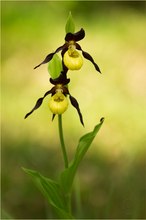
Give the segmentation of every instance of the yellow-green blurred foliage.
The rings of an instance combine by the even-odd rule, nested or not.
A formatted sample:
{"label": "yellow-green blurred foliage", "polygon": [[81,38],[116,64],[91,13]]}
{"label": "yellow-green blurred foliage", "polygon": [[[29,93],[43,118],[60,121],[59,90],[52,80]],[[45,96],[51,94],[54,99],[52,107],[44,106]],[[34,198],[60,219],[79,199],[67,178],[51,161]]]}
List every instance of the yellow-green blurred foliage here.
{"label": "yellow-green blurred foliage", "polygon": [[63,168],[63,161],[59,143],[57,123],[57,117],[51,122],[52,115],[48,107],[48,96],[44,101],[43,105],[28,118],[24,120],[25,114],[31,110],[38,98],[53,86],[49,82],[49,75],[47,71],[47,64],[35,70],[32,69],[43,60],[48,53],[53,52],[56,48],[64,43],[65,25],[69,11],[72,11],[77,32],[82,26],[86,33],[85,39],[79,42],[83,49],[91,54],[103,73],[101,74],[95,71],[94,67],[89,61],[84,59],[84,65],[80,71],[68,71],[68,76],[71,80],[69,87],[71,93],[78,101],[84,118],[85,128],[80,124],[76,110],[71,105],[63,116],[64,131],[68,154],[71,159],[80,136],[93,129],[94,125],[99,122],[101,117],[105,117],[105,121],[92,146],[81,165],[79,172],[81,187],[83,218],[146,218],[145,210],[146,182],[145,170],[146,166],[146,128],[145,124],[146,112],[146,15],[145,2],[126,2],[52,1],[18,1],[2,1],[2,8],[2,202],[3,208],[15,218],[49,218],[54,217],[49,207],[47,212],[44,199],[34,186],[29,177],[24,174],[20,167],[36,169],[49,177],[56,177]]}

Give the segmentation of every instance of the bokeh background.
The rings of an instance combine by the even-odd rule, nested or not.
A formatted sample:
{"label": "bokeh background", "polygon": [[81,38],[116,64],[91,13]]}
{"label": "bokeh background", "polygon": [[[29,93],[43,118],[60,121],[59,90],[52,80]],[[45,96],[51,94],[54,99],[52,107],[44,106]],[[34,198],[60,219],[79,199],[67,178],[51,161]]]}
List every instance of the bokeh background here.
{"label": "bokeh background", "polygon": [[146,127],[145,123],[146,117],[146,42],[146,5],[144,1],[116,2],[102,1],[2,1],[2,120],[2,207],[6,215],[21,219],[56,218],[51,208],[37,189],[30,178],[23,171],[21,167],[34,169],[55,180],[63,168],[63,162],[58,135],[57,118],[51,121],[51,113],[48,108],[48,96],[44,101],[43,105],[27,119],[24,121],[24,115],[31,110],[37,99],[50,89],[49,76],[46,64],[33,71],[33,67],[41,62],[47,54],[51,52],[64,43],[65,26],[69,11],[71,11],[76,25],[76,32],[82,27],[86,30],[86,37],[80,43],[83,49],[91,54],[101,69],[102,75],[95,71],[94,67],[88,60],[84,60],[84,64],[81,70],[67,73],[71,79],[70,90],[71,94],[78,100],[84,118],[85,128],[81,125],[75,109],[71,105],[63,116],[64,131],[68,154],[70,159],[73,157],[78,140],[83,134],[92,130],[99,121],[101,117],[105,117],[105,121],[99,133],[93,143],[81,165],[78,173],[77,188],[81,190],[81,199],[82,205],[78,211],[75,196],[73,196],[73,202],[74,212],[77,218],[117,218],[130,219],[134,218],[145,219],[146,215],[145,207],[146,203]]}

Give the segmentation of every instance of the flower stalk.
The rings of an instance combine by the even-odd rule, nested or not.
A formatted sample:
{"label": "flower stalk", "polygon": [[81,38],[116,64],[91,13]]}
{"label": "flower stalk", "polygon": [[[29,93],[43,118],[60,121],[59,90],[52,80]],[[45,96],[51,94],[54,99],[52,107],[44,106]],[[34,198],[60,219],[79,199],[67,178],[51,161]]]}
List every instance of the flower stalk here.
{"label": "flower stalk", "polygon": [[58,114],[58,123],[59,135],[61,147],[63,155],[65,168],[68,168],[68,159],[67,155],[66,148],[64,140],[63,130],[62,123],[62,114]]}

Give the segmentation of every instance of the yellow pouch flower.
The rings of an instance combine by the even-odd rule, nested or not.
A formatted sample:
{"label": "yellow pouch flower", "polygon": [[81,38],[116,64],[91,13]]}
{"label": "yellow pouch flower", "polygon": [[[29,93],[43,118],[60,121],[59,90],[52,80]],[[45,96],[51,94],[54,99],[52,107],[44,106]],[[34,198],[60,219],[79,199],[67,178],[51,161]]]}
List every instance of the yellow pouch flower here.
{"label": "yellow pouch flower", "polygon": [[64,96],[62,92],[58,92],[52,96],[49,102],[49,107],[52,113],[55,114],[62,114],[67,110],[68,106],[68,101],[65,95]]}
{"label": "yellow pouch flower", "polygon": [[63,57],[63,60],[66,67],[70,70],[78,70],[82,67],[83,63],[83,59],[82,57],[77,50],[71,51],[70,49],[66,51]]}

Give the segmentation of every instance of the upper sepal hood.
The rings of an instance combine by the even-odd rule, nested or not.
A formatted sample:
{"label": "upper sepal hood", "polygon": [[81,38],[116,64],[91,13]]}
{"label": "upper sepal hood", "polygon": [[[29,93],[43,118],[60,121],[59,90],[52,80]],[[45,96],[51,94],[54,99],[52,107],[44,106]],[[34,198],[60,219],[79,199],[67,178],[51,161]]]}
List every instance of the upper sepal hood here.
{"label": "upper sepal hood", "polygon": [[65,41],[69,42],[70,41],[75,41],[76,42],[82,40],[85,36],[85,32],[83,28],[81,28],[80,31],[79,31],[75,33],[67,33],[65,37]]}

